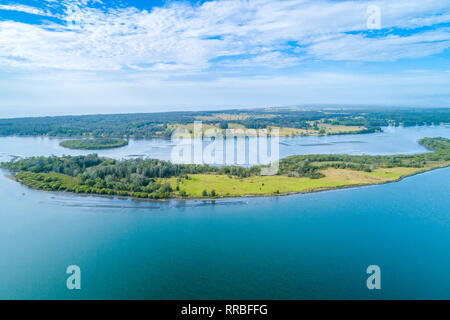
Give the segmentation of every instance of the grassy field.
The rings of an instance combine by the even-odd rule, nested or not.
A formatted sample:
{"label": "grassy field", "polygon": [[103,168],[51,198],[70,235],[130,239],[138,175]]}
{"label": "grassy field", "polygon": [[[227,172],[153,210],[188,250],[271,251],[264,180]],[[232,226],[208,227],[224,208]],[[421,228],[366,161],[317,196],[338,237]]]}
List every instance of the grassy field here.
{"label": "grassy field", "polygon": [[[326,135],[347,134],[358,133],[363,131],[367,129],[367,128],[360,126],[352,126],[336,125],[319,123],[317,126],[317,129],[309,128],[311,129],[304,129],[284,127],[269,126],[268,129],[273,131],[275,129],[279,129],[279,137],[307,136],[314,135]],[[175,124],[170,126],[171,129],[183,129],[189,131],[193,137],[194,124],[188,124],[184,125],[180,124]],[[225,129],[221,129],[219,125],[207,124],[202,124],[202,129],[203,133],[208,130],[212,129],[222,133],[225,136]],[[228,129],[239,129],[248,130],[245,126],[239,124],[233,123],[228,123]]]}
{"label": "grassy field", "polygon": [[366,129],[365,127],[359,126],[349,126],[339,125],[323,124],[319,124],[319,129],[323,129],[328,134],[335,134],[352,133],[356,133]]}
{"label": "grassy field", "polygon": [[[282,127],[283,128],[278,128],[280,133],[280,137],[287,137],[307,135],[309,136],[314,135],[324,135],[345,134],[358,133],[366,129],[365,127],[357,126],[344,126],[340,125],[320,124],[318,126],[318,130],[310,129],[302,129]],[[272,127],[273,129],[277,127]]]}
{"label": "grassy field", "polygon": [[[338,169],[330,168],[320,171],[326,176],[320,179],[300,178],[284,176],[256,176],[245,178],[230,177],[225,175],[217,175],[207,174],[191,175],[189,180],[182,180],[179,184],[179,191],[174,192],[174,196],[180,197],[180,192],[185,192],[188,198],[200,198],[204,197],[209,198],[213,189],[216,193],[216,197],[231,197],[286,194],[304,192],[312,192],[316,191],[340,188],[384,183],[398,180],[404,177],[427,171],[436,168],[448,166],[450,163],[440,162],[442,163],[431,164],[421,168],[407,168],[403,167],[393,168],[381,168],[377,169],[372,172],[366,172],[347,169]],[[177,182],[175,178],[165,179],[169,181],[173,189],[176,190]],[[207,196],[202,195],[205,189],[207,193]]]}

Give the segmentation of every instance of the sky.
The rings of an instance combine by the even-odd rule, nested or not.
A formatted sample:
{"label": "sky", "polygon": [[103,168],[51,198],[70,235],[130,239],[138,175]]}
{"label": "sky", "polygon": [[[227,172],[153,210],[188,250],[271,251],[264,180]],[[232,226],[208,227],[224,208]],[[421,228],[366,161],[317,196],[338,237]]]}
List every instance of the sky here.
{"label": "sky", "polygon": [[432,107],[450,107],[450,2],[446,0],[382,0],[378,1],[300,0],[217,0],[207,1],[83,0],[0,0],[0,118],[48,115],[176,111],[300,105],[368,105]]}

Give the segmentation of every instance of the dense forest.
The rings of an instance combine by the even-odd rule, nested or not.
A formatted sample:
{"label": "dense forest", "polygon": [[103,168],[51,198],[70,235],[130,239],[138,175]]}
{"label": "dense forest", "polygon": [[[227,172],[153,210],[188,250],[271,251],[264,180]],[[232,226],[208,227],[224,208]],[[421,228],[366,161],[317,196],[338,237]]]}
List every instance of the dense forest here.
{"label": "dense forest", "polygon": [[351,126],[362,126],[366,128],[362,133],[378,131],[381,126],[393,125],[397,126],[401,125],[405,126],[426,125],[445,123],[450,123],[450,109],[400,109],[396,110],[388,109],[337,109],[307,110],[296,108],[269,108],[265,109],[241,110],[216,111],[131,114],[70,116],[32,118],[0,119],[0,135],[38,135],[68,137],[81,137],[136,138],[170,137],[177,125],[186,125],[191,124],[196,120],[202,120],[204,124],[210,124],[222,129],[225,129],[233,125],[240,125],[246,128],[258,129],[270,126],[300,129],[309,129],[318,125],[313,121],[320,121],[325,124]]}
{"label": "dense forest", "polygon": [[[2,167],[18,173],[18,178],[30,182],[38,183],[32,187],[45,190],[67,191],[81,193],[128,195],[155,199],[168,198],[172,189],[167,183],[163,183],[160,179],[174,177],[181,179],[189,179],[190,174],[210,173],[223,174],[239,177],[247,177],[253,174],[259,174],[260,168],[248,168],[233,166],[216,167],[207,165],[175,164],[165,161],[153,159],[142,159],[118,160],[103,158],[95,154],[85,156],[47,157],[34,157],[3,163]],[[72,178],[66,180],[61,175]]]}
{"label": "dense forest", "polygon": [[[100,157],[95,154],[85,156],[37,157],[15,160],[0,164],[5,168],[13,172],[17,180],[33,188],[52,191],[66,191],[78,193],[104,194],[156,199],[171,198],[174,187],[165,179],[176,178],[177,183],[175,190],[183,179],[190,180],[192,175],[203,174],[227,175],[239,179],[261,175],[261,166],[247,168],[236,166],[228,166],[220,167],[205,165],[183,164],[175,164],[165,161],[150,159],[117,160]],[[450,161],[450,139],[440,138],[425,138],[419,142],[435,152],[411,155],[372,156],[332,155],[310,155],[292,156],[281,160],[278,174],[293,177],[305,177],[313,179],[319,179],[323,177],[321,170],[328,168],[349,169],[369,172],[377,168],[411,167],[420,168],[431,162],[439,162]]]}

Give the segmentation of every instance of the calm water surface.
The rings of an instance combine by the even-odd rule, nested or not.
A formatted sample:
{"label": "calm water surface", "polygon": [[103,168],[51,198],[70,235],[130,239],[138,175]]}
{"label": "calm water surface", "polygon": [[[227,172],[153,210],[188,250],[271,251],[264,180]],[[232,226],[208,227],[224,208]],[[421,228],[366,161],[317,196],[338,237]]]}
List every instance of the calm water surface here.
{"label": "calm water surface", "polygon": [[[422,174],[391,184],[286,197],[221,200],[214,203],[203,201],[138,202],[127,200],[87,197],[30,190],[6,177],[7,172],[0,171],[0,299],[29,298],[70,299],[76,298],[175,299],[284,299],[413,298],[450,299],[450,167]],[[428,128],[388,128],[387,132],[371,135],[300,138],[287,138],[285,152],[308,153],[330,152],[380,154],[425,152],[415,141],[422,136],[449,136],[449,127]],[[13,155],[75,154],[79,152],[58,148],[58,140],[42,138],[0,138],[0,155],[4,161]],[[121,150],[102,151],[101,154],[118,157],[140,152],[162,158],[164,151],[154,152],[140,140]],[[82,290],[75,292],[66,290],[66,266],[77,264],[82,268]],[[373,292],[366,289],[366,267],[373,264],[380,265],[382,273],[382,291]],[[154,141],[159,146],[168,142]]]}
{"label": "calm water surface", "polygon": [[[407,128],[397,127],[385,127],[383,132],[372,134],[340,135],[334,136],[312,136],[302,137],[280,138],[280,157],[283,158],[290,155],[303,154],[324,154],[332,153],[386,155],[391,154],[410,154],[428,152],[425,148],[417,144],[417,140],[424,137],[450,137],[450,125],[445,126],[423,127],[411,127]],[[40,155],[84,155],[95,152],[103,156],[115,158],[150,157],[165,160],[170,160],[171,152],[175,144],[169,140],[159,139],[130,140],[128,146],[122,148],[96,151],[72,150],[58,146],[62,139],[43,137],[0,137],[0,161],[12,155],[22,157]]]}

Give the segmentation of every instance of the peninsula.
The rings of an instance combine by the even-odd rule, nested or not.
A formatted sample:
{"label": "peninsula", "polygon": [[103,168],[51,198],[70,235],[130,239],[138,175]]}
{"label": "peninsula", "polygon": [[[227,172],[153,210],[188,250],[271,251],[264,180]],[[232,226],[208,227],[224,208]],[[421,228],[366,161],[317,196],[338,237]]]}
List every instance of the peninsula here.
{"label": "peninsula", "polygon": [[100,157],[95,154],[85,156],[45,157],[34,157],[2,163],[2,167],[11,171],[16,180],[31,188],[48,191],[62,191],[83,194],[112,195],[147,199],[192,198],[213,198],[255,196],[269,196],[305,192],[309,192],[385,183],[399,180],[404,177],[434,169],[450,166],[450,139],[442,138],[424,138],[418,142],[434,152],[411,155],[376,156],[334,155],[303,155],[293,156],[280,160],[278,174],[273,176],[261,176],[261,165],[248,168],[233,166],[218,167],[207,165],[175,164],[165,161],[150,159],[117,160]]}

